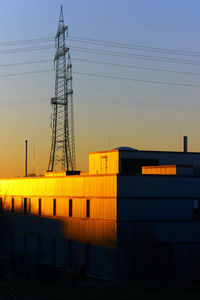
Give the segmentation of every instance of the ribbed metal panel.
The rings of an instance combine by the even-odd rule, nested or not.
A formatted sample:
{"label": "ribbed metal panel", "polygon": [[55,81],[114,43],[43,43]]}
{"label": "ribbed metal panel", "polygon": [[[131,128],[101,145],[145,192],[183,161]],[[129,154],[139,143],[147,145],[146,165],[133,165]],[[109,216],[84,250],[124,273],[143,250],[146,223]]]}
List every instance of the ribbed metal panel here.
{"label": "ribbed metal panel", "polygon": [[186,177],[172,176],[146,175],[124,176],[118,176],[117,193],[118,197],[145,197],[149,198],[154,197],[166,197],[164,198],[171,197],[169,198],[176,197],[182,198],[189,197],[200,197],[200,177],[194,177],[190,176]]}
{"label": "ribbed metal panel", "polygon": [[118,235],[117,237],[119,243],[123,243],[127,244],[131,242],[136,244],[140,242],[151,243],[200,243],[200,234],[199,236],[200,228],[200,222],[196,221],[190,222],[185,221],[179,222],[174,221],[166,222],[140,222],[134,223],[130,222],[126,223],[118,223],[117,228]]}
{"label": "ribbed metal panel", "polygon": [[83,197],[90,197],[94,196],[101,197],[116,197],[117,188],[116,183],[117,185],[116,175],[102,175],[98,176],[86,175],[81,176],[77,175],[77,176],[52,177],[32,178],[25,178],[3,179],[0,180],[0,191],[1,195],[17,195],[26,197],[41,196],[45,196],[60,197],[64,196]]}
{"label": "ribbed metal panel", "polygon": [[141,199],[119,198],[117,202],[118,220],[159,220],[181,220],[185,219],[190,220],[192,219],[193,211],[193,200],[191,199],[151,199]]}

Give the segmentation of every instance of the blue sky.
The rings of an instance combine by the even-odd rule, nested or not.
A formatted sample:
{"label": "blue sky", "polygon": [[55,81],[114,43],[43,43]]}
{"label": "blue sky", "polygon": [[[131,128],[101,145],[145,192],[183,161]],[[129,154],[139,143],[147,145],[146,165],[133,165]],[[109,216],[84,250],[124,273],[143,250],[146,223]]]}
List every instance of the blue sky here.
{"label": "blue sky", "polygon": [[[60,5],[63,4],[65,24],[69,26],[68,44],[70,48],[73,67],[73,80],[77,167],[82,170],[87,170],[88,152],[111,149],[118,146],[128,146],[140,149],[181,151],[181,135],[189,135],[189,151],[200,151],[199,131],[200,55],[200,22],[199,17],[200,1],[158,1],[152,0],[94,1],[39,1],[35,0],[23,1],[0,1],[0,118],[1,137],[0,176],[22,176],[24,172],[24,140],[29,139],[29,172],[41,173],[47,168],[49,156],[51,131],[51,109],[50,100],[54,93],[54,79],[53,60],[55,52],[53,39],[57,29]],[[34,40],[48,39],[40,43]],[[39,49],[30,51],[31,46]]]}

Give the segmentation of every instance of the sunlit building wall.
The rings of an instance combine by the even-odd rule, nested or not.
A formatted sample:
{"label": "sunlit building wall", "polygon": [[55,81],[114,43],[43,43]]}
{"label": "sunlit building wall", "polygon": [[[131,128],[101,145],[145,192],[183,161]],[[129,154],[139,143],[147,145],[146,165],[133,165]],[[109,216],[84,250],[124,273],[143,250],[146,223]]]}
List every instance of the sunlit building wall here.
{"label": "sunlit building wall", "polygon": [[[189,248],[199,244],[200,240],[198,233],[200,229],[200,208],[199,204],[200,194],[200,178],[199,174],[200,154],[196,153],[141,151],[125,147],[109,151],[92,153],[89,154],[89,172],[69,176],[66,172],[46,172],[43,177],[36,177],[4,179],[0,179],[0,205],[9,212],[9,218],[12,224],[11,229],[12,233],[7,241],[8,245],[6,249],[14,248],[18,253],[26,245],[33,252],[43,248],[42,261],[59,262],[63,256],[62,265],[66,259],[64,253],[68,253],[68,266],[75,251],[75,271],[82,264],[81,259],[88,265],[92,262],[89,274],[114,274],[118,272],[125,274],[131,270],[134,259],[127,264],[126,245],[135,247],[139,243],[164,243],[176,247],[183,244]],[[101,268],[106,261],[112,261],[112,265],[108,266],[107,271]],[[123,261],[118,266],[119,254]],[[100,261],[97,268],[97,262]]]}

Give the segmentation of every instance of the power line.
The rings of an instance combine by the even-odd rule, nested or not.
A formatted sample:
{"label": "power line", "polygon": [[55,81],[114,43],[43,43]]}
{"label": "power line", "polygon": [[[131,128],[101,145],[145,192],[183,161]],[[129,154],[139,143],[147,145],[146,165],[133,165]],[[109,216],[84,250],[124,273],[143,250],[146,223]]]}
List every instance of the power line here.
{"label": "power line", "polygon": [[[190,75],[199,76],[200,74],[200,73],[196,72],[192,72],[182,71],[171,69],[166,69],[158,68],[146,67],[135,65],[122,64],[106,62],[104,61],[94,60],[78,58],[74,57],[73,60],[75,61],[79,61],[89,63],[99,64],[113,66],[126,68],[137,69],[145,70],[162,72],[171,73],[183,74]],[[7,64],[1,64],[0,67],[8,67],[22,65],[42,63],[52,62],[52,60],[39,60],[37,61],[28,61],[15,63]]]}
{"label": "power line", "polygon": [[3,15],[1,14],[5,12],[1,10],[0,18],[6,18],[10,16],[23,15],[29,13],[29,14],[45,12],[52,9],[56,9],[54,8],[58,6],[46,6],[44,7],[23,8],[11,9],[6,10],[12,12],[9,14],[3,14]]}
{"label": "power line", "polygon": [[134,58],[139,59],[152,61],[167,62],[182,64],[189,64],[196,65],[200,65],[200,61],[189,60],[177,59],[172,59],[165,57],[151,56],[135,54],[119,52],[106,50],[102,50],[93,48],[77,47],[75,46],[70,48],[74,50],[75,51],[84,52],[88,53],[113,56],[128,58]]}
{"label": "power line", "polygon": [[46,5],[44,6],[36,6],[32,7],[18,8],[20,7],[16,8],[11,8],[3,10],[1,8],[1,12],[9,11],[13,12],[12,11],[16,12],[17,11],[25,11],[29,10],[27,11],[32,10],[30,11],[36,10],[40,10],[44,9],[45,10],[54,9],[58,7],[57,5]]}
{"label": "power line", "polygon": [[[133,101],[121,101],[121,99],[113,99],[113,101],[102,101],[105,98],[100,98],[98,97],[94,99],[99,100],[101,101],[89,101],[87,96],[87,100],[84,100],[84,103],[89,103],[98,104],[120,106],[137,106],[142,107],[146,109],[163,109],[163,108],[171,110],[185,111],[198,112],[199,114],[200,106],[188,106],[171,104],[157,103],[153,103]],[[40,98],[36,98],[38,99],[33,98],[28,101],[24,99],[20,102],[21,101],[4,102],[0,102],[0,106],[6,107],[9,106],[16,106],[31,105],[40,104],[41,102],[46,103],[47,103],[47,99],[44,97]],[[77,101],[81,103],[82,101],[77,99]]]}
{"label": "power line", "polygon": [[[87,83],[87,86],[91,88],[95,87],[95,91],[97,89],[109,91],[112,89],[114,91],[118,90],[120,91],[124,89],[125,87],[126,89],[128,88],[131,90],[133,90],[133,86],[129,86],[119,85],[119,83],[115,84],[110,83],[108,84],[103,83],[103,87],[100,81],[98,81],[98,84],[94,84],[93,82],[88,85]],[[9,87],[9,91],[7,88],[4,90],[1,89],[1,93],[5,91],[6,93],[15,92],[18,90],[26,88],[30,88],[35,89],[36,87],[36,85],[24,85],[22,86],[14,86],[12,91]],[[182,90],[175,92],[174,90],[173,92],[169,94],[170,91],[168,89],[167,92],[166,92],[162,90],[162,94],[166,96],[171,96],[175,95],[177,98],[177,95],[182,98],[184,97],[188,97],[186,95],[186,90],[184,90],[184,92]],[[134,91],[136,89],[142,90],[142,92],[146,91],[146,93],[154,92],[158,92],[161,93],[161,91],[157,89],[151,88],[141,87],[143,88],[134,87]],[[37,82],[37,89],[49,86],[50,83],[51,85],[51,82],[43,84],[38,84]],[[194,96],[194,100],[195,99],[200,96],[199,95],[198,93],[193,93],[195,92],[191,91],[189,93],[190,100],[192,95]],[[78,85],[80,86],[84,82],[83,87],[86,87],[86,83],[83,81],[79,79],[78,80]],[[76,79],[77,79],[77,78],[73,78]],[[182,92],[184,93],[180,93],[181,92]]]}
{"label": "power line", "polygon": [[77,58],[73,58],[73,60],[78,61],[93,63],[107,65],[121,67],[123,67],[137,69],[153,71],[165,72],[170,73],[186,74],[189,75],[195,75],[199,76],[200,74],[200,73],[194,72],[190,72],[174,70],[166,69],[157,68],[145,67],[134,65],[121,64],[105,62],[101,61],[83,59]]}
{"label": "power line", "polygon": [[[143,85],[141,86],[133,86],[132,84],[127,86],[127,84],[125,85],[120,85],[118,81],[115,85],[111,81],[102,82],[98,81],[98,83],[95,83],[90,81],[90,84],[88,84],[88,81],[84,81],[80,79],[78,79],[78,85],[81,86],[82,84],[81,90],[85,87],[87,91],[89,86],[90,95],[93,87],[94,88],[93,90],[95,94],[94,93],[94,98],[96,94],[96,90],[104,90],[108,92],[118,92],[124,92],[125,89],[128,95],[129,94],[134,92],[132,91],[140,91],[149,95],[156,95],[160,95],[172,98],[173,96],[177,98],[177,97],[182,98],[192,99],[192,98],[197,100],[199,99],[199,95],[198,90],[193,89],[188,91],[184,89],[174,90],[170,90],[168,89],[164,90],[163,87],[160,89],[152,87],[147,87]],[[109,95],[107,92],[107,96]]]}
{"label": "power line", "polygon": [[110,47],[128,49],[134,50],[138,50],[154,52],[160,53],[173,54],[187,56],[195,56],[199,57],[200,56],[200,52],[189,51],[177,49],[164,48],[158,47],[149,46],[133,44],[122,43],[111,41],[100,40],[87,38],[83,38],[74,36],[70,36],[68,40],[75,41],[83,43],[86,43]]}
{"label": "power line", "polygon": [[[111,56],[115,56],[127,58],[133,58],[145,60],[155,61],[164,62],[168,62],[181,64],[185,64],[200,65],[200,61],[190,60],[176,59],[172,59],[165,57],[159,57],[143,55],[127,53],[113,51],[96,49],[92,48],[78,47],[75,46],[70,48],[74,50],[74,51],[78,51],[95,54],[106,55]],[[54,48],[51,44],[46,46],[40,46],[21,48],[16,48],[12,49],[0,50],[0,54],[18,53],[25,52],[51,49]]]}
{"label": "power line", "polygon": [[0,75],[0,78],[4,78],[11,77],[20,76],[32,74],[42,73],[54,71],[53,69],[46,69],[44,70],[32,71],[26,72],[16,73],[12,73],[8,74]]}
{"label": "power line", "polygon": [[33,47],[19,48],[15,48],[11,49],[13,48],[10,49],[0,50],[0,54],[18,53],[22,52],[33,51],[44,50],[53,48],[55,47],[51,45],[47,45],[45,46],[37,46]]}
{"label": "power line", "polygon": [[[68,39],[69,40],[76,42],[95,44],[103,46],[108,46],[114,48],[120,48],[134,50],[139,50],[146,51],[163,53],[167,54],[171,54],[189,56],[193,56],[200,57],[200,52],[196,51],[192,51],[186,50],[176,49],[157,47],[153,46],[141,45],[126,43],[122,43],[114,41],[110,41],[94,39],[76,36],[69,36]],[[8,46],[13,45],[20,45],[36,43],[44,43],[54,41],[54,37],[46,37],[42,38],[25,40],[21,40],[4,42],[0,42],[0,47]]]}
{"label": "power line", "polygon": [[21,45],[39,43],[44,43],[52,41],[54,41],[54,39],[50,37],[46,37],[46,38],[33,39],[25,40],[12,41],[4,42],[0,42],[0,47],[12,46],[12,45],[16,46],[17,45]]}
{"label": "power line", "polygon": [[[132,101],[121,101],[121,99],[113,99],[113,101],[102,101],[102,98],[99,98],[99,97],[95,99],[100,101],[87,100],[84,100],[84,104],[86,102],[95,104],[106,105],[123,106],[137,106],[142,107],[146,109],[165,109],[182,111],[186,111],[197,112],[197,110],[199,114],[200,106],[191,107],[191,106],[176,105],[172,104],[173,105],[158,103],[152,103]],[[78,100],[76,101],[81,102],[81,100]]]}
{"label": "power line", "polygon": [[[77,10],[82,11],[87,14],[94,16],[100,17],[109,18],[109,20],[120,22],[129,22],[130,20],[129,18],[131,18],[131,24],[133,22],[137,24],[141,24],[146,26],[161,27],[169,29],[185,31],[199,31],[199,29],[189,28],[184,28],[163,24],[163,22],[163,18],[154,17],[150,16],[139,16],[135,14],[126,13],[120,10],[118,13],[118,11],[100,10],[99,7],[97,11],[97,9],[82,7],[67,5],[69,7],[74,8],[77,13]],[[155,21],[162,21],[162,25],[160,22],[159,25],[155,24],[147,23],[146,24],[147,19],[149,19]],[[169,21],[170,20],[170,25],[174,20],[172,17],[171,21],[168,17],[167,19],[164,20],[165,21]],[[190,27],[192,23],[194,25],[199,25],[199,22],[190,22]],[[145,23],[141,21],[140,22],[141,19],[145,19]],[[185,24],[185,20],[180,22]],[[139,20],[140,21],[135,21],[135,18]]]}
{"label": "power line", "polygon": [[21,65],[34,64],[41,63],[52,62],[52,60],[40,60],[38,61],[28,61],[15,63],[7,64],[1,64],[0,67],[5,67],[16,66]]}
{"label": "power line", "polygon": [[[117,85],[115,83],[114,85],[110,83],[107,85],[106,86],[104,82],[102,87],[101,82],[98,82],[98,84],[87,84],[88,87],[91,88],[95,87],[95,91],[97,89],[109,91],[111,90],[111,87],[114,91],[118,90],[120,91],[124,88],[130,88],[130,90],[134,90],[132,86],[124,87],[123,84],[121,87],[118,82]],[[15,86],[12,91],[10,88],[5,90],[7,92],[5,93],[16,92],[17,89],[18,90],[26,88],[30,88],[35,89],[36,87],[36,85],[25,85],[21,86]],[[184,89],[184,94],[180,93],[182,90],[179,92],[178,90],[178,94],[173,91],[173,92],[169,94],[169,90],[166,92],[162,92],[162,94],[166,96],[170,96],[170,97],[174,95],[177,97],[177,95],[182,98],[187,97],[185,92],[187,92]],[[148,88],[143,87],[141,88],[136,87],[136,89],[138,89],[142,91],[142,92],[147,91],[145,92],[149,94],[151,92],[156,92],[160,93],[161,91],[156,89]],[[199,97],[199,94],[197,93],[193,93],[191,90],[189,93],[189,97],[191,100],[192,96],[191,98],[192,94],[194,96],[193,98],[195,99]],[[48,85],[52,83],[50,81],[49,84],[39,84],[37,82],[37,89],[40,88],[47,87]],[[79,85],[81,85],[83,81],[80,81],[80,78],[79,81]],[[84,82],[83,87],[86,87],[86,85]],[[3,92],[2,88],[1,91],[2,92]],[[135,90],[135,86],[134,89]]]}
{"label": "power line", "polygon": [[44,104],[46,102],[46,98],[36,98],[38,99],[33,98],[28,100],[30,101],[29,102],[25,101],[26,102],[22,102],[26,99],[22,99],[24,100],[20,102],[21,101],[16,101],[4,102],[0,102],[0,106],[6,107],[7,106],[12,106],[25,105],[29,104],[27,105],[32,105],[36,103],[39,104],[41,103],[41,100],[44,100]]}
{"label": "power line", "polygon": [[176,86],[187,87],[191,87],[200,88],[200,85],[196,84],[179,83],[171,82],[162,81],[154,80],[148,80],[144,79],[132,78],[126,77],[112,76],[101,74],[90,73],[82,72],[72,72],[79,75],[84,75],[97,77],[104,78],[114,79],[121,80],[131,81],[147,83],[156,84],[167,85]]}
{"label": "power line", "polygon": [[[180,83],[171,82],[154,80],[139,79],[137,78],[123,77],[111,75],[107,75],[94,73],[83,72],[75,71],[74,74],[90,76],[96,77],[113,79],[120,80],[131,81],[148,83],[166,85],[176,86],[187,87],[191,87],[200,88],[200,85],[196,84]],[[54,70],[52,69],[46,69],[44,70],[33,71],[29,72],[13,73],[8,74],[0,75],[0,78],[4,78],[16,76],[22,76],[24,75],[41,73],[50,72]]]}

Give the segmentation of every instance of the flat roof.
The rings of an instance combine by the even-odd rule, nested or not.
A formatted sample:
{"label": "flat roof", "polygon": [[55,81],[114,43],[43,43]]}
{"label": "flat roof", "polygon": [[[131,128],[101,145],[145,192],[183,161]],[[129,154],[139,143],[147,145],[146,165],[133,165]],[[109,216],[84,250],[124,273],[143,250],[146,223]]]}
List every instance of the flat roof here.
{"label": "flat roof", "polygon": [[148,153],[146,152],[153,153],[164,153],[162,154],[166,153],[179,154],[189,155],[187,154],[194,154],[192,155],[199,154],[200,156],[200,152],[191,152],[175,151],[169,151],[153,150],[132,150],[116,149],[111,149],[113,150],[99,151],[93,152],[89,152],[89,154],[107,153],[112,152],[126,152],[141,153],[141,152]]}
{"label": "flat roof", "polygon": [[192,168],[195,166],[191,165],[156,165],[154,166],[142,166],[142,168],[176,168],[174,167],[179,168]]}

